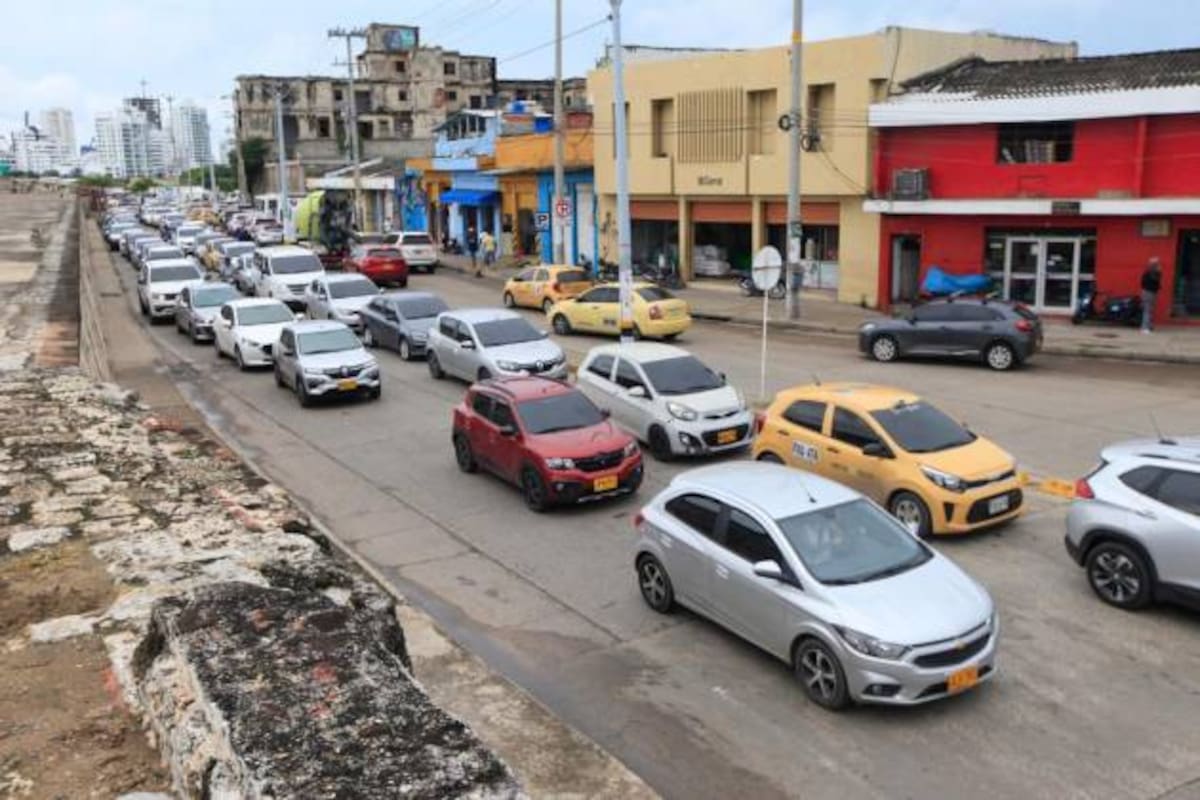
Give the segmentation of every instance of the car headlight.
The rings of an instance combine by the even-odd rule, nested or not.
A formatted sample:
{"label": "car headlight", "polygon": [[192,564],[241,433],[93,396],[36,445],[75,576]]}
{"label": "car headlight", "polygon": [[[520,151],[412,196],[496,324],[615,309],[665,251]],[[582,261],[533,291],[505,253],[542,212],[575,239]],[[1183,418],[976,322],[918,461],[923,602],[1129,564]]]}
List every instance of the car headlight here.
{"label": "car headlight", "polygon": [[151,299],[155,301],[160,301],[164,300],[164,294],[157,292],[151,292],[150,295]]}
{"label": "car headlight", "polygon": [[514,372],[519,371],[523,368],[518,363],[504,360],[496,360],[496,366],[501,370],[509,372]]}
{"label": "car headlight", "polygon": [[965,482],[961,478],[925,465],[921,465],[921,471],[932,483],[944,489],[955,492],[964,492],[966,487]]}
{"label": "car headlight", "polygon": [[623,457],[628,458],[636,454],[640,450],[636,441],[630,441],[623,449]]}
{"label": "car headlight", "polygon": [[862,332],[869,332],[875,329],[877,326],[873,323],[868,322],[861,325],[860,330]]}
{"label": "car headlight", "polygon": [[426,332],[422,331],[415,331],[409,334],[409,336],[413,341],[422,342],[426,341],[428,337]]}
{"label": "car headlight", "polygon": [[379,369],[378,365],[373,364],[366,367],[362,374],[365,377],[369,377],[373,378],[379,376]]}
{"label": "car headlight", "polygon": [[681,420],[688,421],[693,421],[697,419],[698,415],[696,411],[685,405],[672,401],[668,401],[667,405],[667,409],[671,415]]}
{"label": "car headlight", "polygon": [[328,377],[322,370],[318,369],[303,369],[303,373],[306,377],[313,378],[324,378]]}
{"label": "car headlight", "polygon": [[575,462],[569,458],[551,457],[545,459],[545,464],[549,469],[560,470],[573,469],[575,466]]}
{"label": "car headlight", "polygon": [[908,651],[909,647],[883,641],[848,628],[838,627],[836,629],[846,643],[853,649],[862,654],[882,659],[897,660],[903,657]]}

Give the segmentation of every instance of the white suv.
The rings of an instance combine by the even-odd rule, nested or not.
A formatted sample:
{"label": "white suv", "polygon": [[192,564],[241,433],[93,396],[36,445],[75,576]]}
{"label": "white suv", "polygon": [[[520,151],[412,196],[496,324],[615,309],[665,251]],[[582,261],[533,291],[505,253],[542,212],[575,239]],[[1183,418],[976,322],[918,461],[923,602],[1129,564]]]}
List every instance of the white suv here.
{"label": "white suv", "polygon": [[430,234],[423,232],[402,232],[397,235],[397,244],[405,261],[412,272],[423,271],[431,274],[435,271],[438,261],[437,252]]}
{"label": "white suv", "polygon": [[148,316],[152,321],[174,317],[178,295],[184,287],[203,282],[203,274],[198,265],[190,258],[171,258],[147,262],[141,269],[137,281],[139,305],[144,316]]}
{"label": "white suv", "polygon": [[280,300],[296,311],[306,310],[305,292],[313,281],[325,275],[325,269],[316,255],[308,249],[297,246],[278,246],[260,249],[253,256],[252,279],[256,296]]}
{"label": "white suv", "polygon": [[724,375],[711,369],[684,349],[659,343],[637,342],[626,345],[604,345],[593,348],[581,364],[576,377],[579,387],[600,407],[609,411],[616,422],[648,445],[653,454],[662,461],[678,455],[703,455],[747,447],[753,439],[752,416],[741,393],[727,382]]}

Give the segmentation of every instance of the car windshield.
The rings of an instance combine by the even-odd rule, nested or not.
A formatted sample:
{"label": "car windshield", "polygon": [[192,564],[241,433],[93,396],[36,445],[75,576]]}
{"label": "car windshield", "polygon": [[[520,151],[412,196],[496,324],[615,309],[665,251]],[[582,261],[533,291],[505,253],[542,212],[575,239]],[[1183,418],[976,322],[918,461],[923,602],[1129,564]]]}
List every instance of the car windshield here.
{"label": "car windshield", "polygon": [[596,406],[578,390],[567,393],[523,402],[517,405],[518,414],[529,434],[544,434],[593,426],[603,421],[604,417]]}
{"label": "car windshield", "polygon": [[182,226],[176,230],[179,236],[194,236],[205,230],[201,227]]}
{"label": "car windshield", "polygon": [[271,271],[276,274],[297,274],[311,272],[319,272],[323,269],[320,262],[315,255],[280,256],[270,260]]}
{"label": "car windshield", "polygon": [[237,313],[238,324],[242,326],[250,326],[291,322],[295,318],[292,312],[282,303],[272,304],[254,305],[238,308]]}
{"label": "car windshield", "polygon": [[866,500],[855,500],[829,508],[804,513],[778,520],[777,524],[795,553],[815,580],[827,585],[845,585],[869,582],[905,572],[925,563],[932,558],[932,553],[899,525],[891,516]]}
{"label": "car windshield", "polygon": [[221,248],[223,253],[229,257],[235,257],[247,253],[252,252],[255,248],[253,244],[245,242],[233,243],[223,244]]}
{"label": "car windshield", "polygon": [[184,254],[178,248],[168,247],[153,247],[148,250],[147,257],[148,260],[161,260],[173,258],[182,258]]}
{"label": "car windshield", "polygon": [[198,308],[207,308],[219,306],[236,298],[240,295],[233,287],[225,285],[196,289],[193,293],[193,305]]}
{"label": "car windshield", "polygon": [[722,387],[725,383],[724,379],[697,359],[689,355],[662,360],[642,363],[642,367],[654,388],[662,395],[679,395],[712,390]]}
{"label": "car windshield", "polygon": [[312,355],[360,349],[362,345],[355,334],[347,328],[336,328],[334,329],[302,333],[298,338],[298,347],[301,354]]}
{"label": "car windshield", "polygon": [[968,444],[974,441],[977,437],[941,411],[923,402],[897,404],[891,408],[872,412],[873,417],[902,449],[912,453],[939,452]]}
{"label": "car windshield", "polygon": [[169,282],[191,280],[198,280],[201,276],[199,269],[193,266],[164,266],[152,269],[150,275],[150,282],[154,283],[159,282]]}
{"label": "car windshield", "polygon": [[544,335],[523,318],[511,318],[479,323],[475,324],[475,331],[483,347],[494,347],[534,341],[542,339]]}
{"label": "car windshield", "polygon": [[565,270],[558,273],[555,277],[556,281],[561,283],[590,282],[590,277],[584,270]]}
{"label": "car windshield", "polygon": [[371,248],[367,251],[367,256],[371,258],[382,259],[398,259],[402,258],[402,254],[398,249],[389,247],[377,247]]}
{"label": "car windshield", "polygon": [[372,281],[365,279],[329,282],[329,288],[330,296],[334,299],[341,299],[373,295],[378,294],[378,289]]}
{"label": "car windshield", "polygon": [[426,234],[406,234],[403,238],[403,243],[407,245],[431,245],[433,240]]}
{"label": "car windshield", "polygon": [[395,307],[400,315],[409,320],[431,318],[444,311],[448,310],[447,304],[439,298],[432,297],[428,298],[418,298],[394,300]]}
{"label": "car windshield", "polygon": [[654,302],[674,299],[674,296],[669,292],[659,287],[653,286],[649,287],[643,287],[636,290],[638,295],[648,302]]}

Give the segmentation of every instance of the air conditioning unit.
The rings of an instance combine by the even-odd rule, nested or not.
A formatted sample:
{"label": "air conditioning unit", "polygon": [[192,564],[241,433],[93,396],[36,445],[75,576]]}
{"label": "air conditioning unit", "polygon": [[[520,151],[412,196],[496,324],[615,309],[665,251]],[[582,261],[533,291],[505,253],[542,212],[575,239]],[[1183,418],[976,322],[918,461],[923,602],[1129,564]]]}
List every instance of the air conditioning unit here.
{"label": "air conditioning unit", "polygon": [[892,177],[892,187],[891,194],[893,199],[900,200],[924,200],[929,198],[929,179],[928,168],[909,168],[894,171]]}

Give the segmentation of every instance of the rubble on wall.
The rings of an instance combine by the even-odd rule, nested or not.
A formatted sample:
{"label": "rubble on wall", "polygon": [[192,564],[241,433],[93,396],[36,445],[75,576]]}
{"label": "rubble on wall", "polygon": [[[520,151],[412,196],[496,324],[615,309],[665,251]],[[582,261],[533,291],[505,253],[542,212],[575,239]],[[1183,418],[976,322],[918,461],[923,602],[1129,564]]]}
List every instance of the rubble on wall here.
{"label": "rubble on wall", "polygon": [[103,636],[124,698],[143,715],[182,795],[200,797],[520,797],[522,792],[508,768],[462,723],[434,706],[414,679],[391,598],[359,572],[329,555],[328,544],[282,490],[262,480],[208,437],[156,420],[119,388],[94,385],[75,370],[0,372],[0,558],[9,549],[53,549],[60,541],[84,539],[119,588],[115,601],[101,613],[42,620],[26,633],[44,642],[95,632]]}

